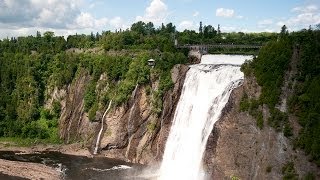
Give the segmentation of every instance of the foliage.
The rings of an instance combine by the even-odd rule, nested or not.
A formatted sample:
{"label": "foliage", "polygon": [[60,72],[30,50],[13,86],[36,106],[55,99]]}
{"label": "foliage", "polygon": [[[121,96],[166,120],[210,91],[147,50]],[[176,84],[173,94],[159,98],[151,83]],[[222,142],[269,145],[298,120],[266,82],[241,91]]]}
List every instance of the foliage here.
{"label": "foliage", "polygon": [[298,176],[294,167],[294,163],[293,162],[289,162],[285,164],[282,168],[283,180],[297,180],[298,178]]}
{"label": "foliage", "polygon": [[157,127],[157,125],[155,121],[152,121],[148,123],[147,128],[149,132],[154,132]]}
{"label": "foliage", "polygon": [[[312,29],[289,33],[284,25],[277,40],[267,43],[260,51],[258,57],[251,62],[247,62],[242,65],[241,69],[246,76],[254,74],[259,84],[262,88],[262,93],[259,100],[259,104],[267,104],[270,109],[271,116],[267,122],[278,131],[283,131],[285,136],[289,137],[293,135],[292,130],[292,126],[288,120],[288,114],[281,112],[274,107],[279,103],[279,98],[281,91],[281,87],[283,83],[285,71],[290,70],[288,65],[294,49],[299,56],[297,67],[298,67],[297,75],[291,79],[292,83],[290,83],[293,93],[288,101],[289,107],[289,113],[292,113],[298,117],[302,128],[296,140],[296,145],[305,150],[306,153],[311,155],[313,161],[320,166],[320,115],[318,111],[320,108],[320,67],[319,63],[320,55],[320,29],[312,30]],[[240,105],[240,110],[249,110],[249,104],[244,100]]]}
{"label": "foliage", "polygon": [[272,170],[272,166],[268,165],[270,166],[267,166],[266,171],[268,173],[270,173]]}
{"label": "foliage", "polygon": [[292,52],[290,41],[288,38],[284,38],[277,41],[272,41],[270,42],[260,50],[258,57],[252,61],[252,66],[254,70],[254,74],[256,78],[258,83],[262,88],[262,93],[260,98],[262,103],[266,104],[270,107],[274,107],[278,102],[281,91],[281,87],[283,83],[283,77],[285,72],[288,68]]}
{"label": "foliage", "polygon": [[299,122],[303,127],[297,140],[297,145],[305,150],[306,153],[311,155],[312,159],[318,165],[320,165],[320,116],[319,112],[320,106],[320,67],[319,63],[320,55],[320,30],[313,30],[309,29],[294,33],[293,35],[297,42],[300,53],[300,60],[298,66],[298,74],[296,78],[296,83],[294,87],[294,93],[290,100],[289,105],[290,111],[299,117]]}
{"label": "foliage", "polygon": [[233,175],[229,178],[232,180],[240,180],[240,178],[234,175]]}
{"label": "foliage", "polygon": [[96,117],[96,113],[98,110],[98,105],[96,102],[90,109],[88,112],[88,117],[90,121],[93,121],[97,119],[95,119]]}
{"label": "foliage", "polygon": [[316,179],[314,174],[309,172],[309,173],[306,174],[303,179],[306,180],[315,180]]}
{"label": "foliage", "polygon": [[[174,37],[184,38],[184,32],[177,32],[175,27],[171,22],[156,29],[152,23],[137,22],[133,24],[130,30],[118,30],[114,32],[107,31],[88,35],[78,34],[68,36],[66,40],[63,36],[55,36],[54,32],[37,32],[35,37],[31,36],[5,39],[0,42],[0,137],[9,137],[43,139],[55,139],[57,135],[57,123],[60,116],[61,106],[59,101],[53,101],[51,109],[44,110],[44,104],[53,88],[64,89],[76,82],[77,78],[81,78],[81,74],[86,73],[90,75],[90,81],[86,86],[84,98],[85,111],[89,113],[89,119],[94,120],[96,111],[102,109],[109,100],[113,100],[117,106],[128,100],[136,84],[142,85],[150,83],[150,68],[147,64],[147,60],[151,58],[155,59],[157,64],[151,73],[155,73],[159,80],[159,87],[153,94],[153,112],[160,115],[162,108],[162,99],[165,92],[172,88],[173,84],[170,71],[175,64],[186,63],[185,54],[179,52],[174,46]],[[203,27],[203,35],[191,33],[197,39],[208,39],[213,38],[219,33],[211,25]],[[116,53],[97,54],[79,53],[75,49],[66,51],[71,48],[76,48],[80,50],[103,47],[107,51],[114,49]],[[96,90],[101,74],[106,74],[107,88],[102,94]]]}
{"label": "foliage", "polygon": [[259,128],[262,129],[264,125],[263,116],[263,115],[260,109],[259,108],[259,102],[257,100],[253,99],[249,99],[248,95],[245,92],[241,99],[240,104],[240,111],[248,111],[250,115],[254,117],[256,119],[256,123]]}

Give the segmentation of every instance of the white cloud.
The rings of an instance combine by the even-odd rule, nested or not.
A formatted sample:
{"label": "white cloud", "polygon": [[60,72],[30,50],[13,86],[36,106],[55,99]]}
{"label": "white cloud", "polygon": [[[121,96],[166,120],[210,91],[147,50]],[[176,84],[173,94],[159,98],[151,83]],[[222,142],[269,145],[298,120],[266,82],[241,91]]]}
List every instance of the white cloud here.
{"label": "white cloud", "polygon": [[190,21],[186,20],[181,22],[180,23],[177,28],[179,31],[183,31],[187,29],[190,30],[196,30],[196,26],[193,21]]}
{"label": "white cloud", "polygon": [[124,20],[120,17],[114,17],[114,18],[110,20],[110,25],[115,28],[117,29],[121,29],[124,30],[130,27],[124,22]]}
{"label": "white cloud", "polygon": [[67,23],[71,23],[73,20],[80,12],[79,8],[75,2],[75,0],[52,0],[48,1],[38,0],[26,0],[22,1],[18,0],[2,0],[0,3],[0,23],[4,23],[16,26],[29,27],[36,26],[63,28],[65,27]]}
{"label": "white cloud", "polygon": [[266,19],[258,21],[257,25],[258,25],[259,28],[263,28],[266,29],[271,27],[269,26],[272,26],[274,22],[273,21],[272,19]]}
{"label": "white cloud", "polygon": [[7,37],[33,34],[37,31],[45,32],[46,31],[54,31],[58,35],[66,35],[78,33],[87,33],[99,31],[105,29],[109,26],[109,22],[107,18],[95,18],[92,14],[85,12],[81,12],[80,7],[83,3],[83,0],[46,0],[48,1],[40,0],[0,0],[0,39]]}
{"label": "white cloud", "polygon": [[319,24],[320,22],[320,14],[306,13],[302,13],[304,14],[300,14],[295,17],[290,18],[285,22],[289,25],[310,25]]}
{"label": "white cloud", "polygon": [[220,27],[222,32],[233,32],[237,30],[237,28],[232,26],[222,26]]}
{"label": "white cloud", "polygon": [[169,13],[168,12],[168,8],[166,4],[161,0],[152,0],[152,1],[148,7],[146,8],[145,13],[143,16],[138,16],[136,17],[136,21],[151,22],[158,25],[164,22],[165,22],[166,19]]}
{"label": "white cloud", "polygon": [[234,26],[230,26],[226,25],[228,26],[221,26],[220,28],[222,32],[242,32],[246,33],[253,32],[253,31],[246,28],[247,27],[243,27],[237,26],[238,27]]}
{"label": "white cloud", "polygon": [[269,29],[267,28],[262,31],[267,32],[271,32],[269,33],[273,32],[277,32],[277,30],[273,29]]}
{"label": "white cloud", "polygon": [[286,24],[285,22],[281,21],[280,21],[275,24],[278,26],[282,26]]}
{"label": "white cloud", "polygon": [[258,22],[258,25],[268,25],[273,24],[273,20],[271,19],[264,19],[266,20],[262,20]]}
{"label": "white cloud", "polygon": [[309,13],[314,12],[318,10],[318,7],[315,5],[309,5],[307,6],[303,7],[305,6],[296,7],[291,10],[292,12],[296,12]]}
{"label": "white cloud", "polygon": [[220,17],[224,17],[229,18],[233,17],[234,15],[235,14],[233,9],[218,8],[216,11],[216,16]]}
{"label": "white cloud", "polygon": [[106,18],[97,19],[93,17],[90,13],[86,13],[82,12],[75,20],[74,24],[70,25],[67,26],[72,29],[76,29],[83,28],[81,29],[90,28],[92,29],[97,28],[102,28],[108,25],[108,19]]}
{"label": "white cloud", "polygon": [[197,17],[199,14],[198,10],[197,12],[196,10],[193,14],[193,17]]}
{"label": "white cloud", "polygon": [[307,5],[309,6],[304,6],[296,7],[291,10],[292,12],[296,13],[296,14],[289,18],[283,20],[276,23],[278,25],[276,26],[281,26],[286,25],[289,29],[298,30],[303,28],[307,28],[310,25],[320,24],[320,11],[316,5]]}
{"label": "white cloud", "polygon": [[245,17],[243,16],[239,15],[235,17],[238,19],[243,19]]}

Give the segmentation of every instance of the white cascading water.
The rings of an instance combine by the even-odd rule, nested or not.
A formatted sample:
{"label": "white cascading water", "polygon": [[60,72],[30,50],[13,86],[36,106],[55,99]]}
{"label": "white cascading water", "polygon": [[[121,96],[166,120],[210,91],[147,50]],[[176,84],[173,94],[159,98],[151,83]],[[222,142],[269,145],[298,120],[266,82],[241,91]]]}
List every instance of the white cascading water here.
{"label": "white cascading water", "polygon": [[252,59],[251,56],[212,55],[211,55],[206,55],[202,57],[201,64],[192,65],[187,73],[181,94],[175,113],[169,136],[167,142],[161,166],[159,180],[181,179],[186,180],[195,180],[204,179],[205,174],[202,168],[202,159],[206,146],[207,140],[213,128],[214,124],[219,118],[223,109],[225,106],[233,89],[241,85],[244,76],[240,69],[240,65],[247,59]]}
{"label": "white cascading water", "polygon": [[97,154],[98,152],[99,145],[100,139],[103,131],[104,125],[103,127],[104,123],[104,119],[107,113],[111,107],[112,101],[112,99],[109,103],[108,107],[104,113],[102,118],[101,121],[101,127],[98,135],[97,138],[94,151],[93,154]]}

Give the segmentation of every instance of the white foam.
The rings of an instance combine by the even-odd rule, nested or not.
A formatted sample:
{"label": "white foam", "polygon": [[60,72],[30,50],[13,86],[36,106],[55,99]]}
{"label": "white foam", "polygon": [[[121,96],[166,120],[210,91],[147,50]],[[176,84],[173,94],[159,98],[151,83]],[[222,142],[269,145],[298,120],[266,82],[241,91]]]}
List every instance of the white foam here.
{"label": "white foam", "polygon": [[117,165],[119,166],[115,166],[111,168],[106,169],[92,168],[87,168],[85,169],[90,169],[96,171],[102,172],[106,171],[119,170],[131,169],[132,167],[125,165]]}
{"label": "white foam", "polygon": [[[241,85],[244,76],[239,67],[249,56],[221,55],[207,55],[203,57],[201,64],[191,66],[186,75],[186,77],[178,104],[175,113],[169,136],[167,142],[160,170],[160,180],[180,179],[187,180],[197,180],[204,179],[205,174],[202,168],[202,159],[206,146],[207,140],[213,128],[215,122],[219,120],[222,111],[226,104],[233,89]],[[229,64],[227,65],[216,65],[218,64]]]}
{"label": "white foam", "polygon": [[249,60],[253,59],[253,56],[251,55],[228,55],[223,54],[219,55],[203,55],[201,59],[201,64],[227,64],[240,65],[244,63],[246,61],[244,60]]}

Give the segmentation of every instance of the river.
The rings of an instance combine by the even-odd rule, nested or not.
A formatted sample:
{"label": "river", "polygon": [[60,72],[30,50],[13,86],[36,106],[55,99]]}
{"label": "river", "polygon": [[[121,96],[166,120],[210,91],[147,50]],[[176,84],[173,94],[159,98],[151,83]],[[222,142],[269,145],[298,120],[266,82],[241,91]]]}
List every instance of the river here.
{"label": "river", "polygon": [[[84,179],[96,180],[101,179],[116,180],[120,180],[131,179],[137,180],[144,179],[137,174],[145,167],[141,165],[129,163],[119,160],[96,156],[92,157],[70,155],[57,152],[48,151],[46,152],[41,152],[30,154],[26,154],[18,152],[10,151],[0,151],[0,158],[2,159],[14,161],[27,162],[40,163],[50,167],[52,167],[62,174],[62,179],[75,179],[79,180]],[[0,173],[0,179],[24,179],[5,175]]]}

